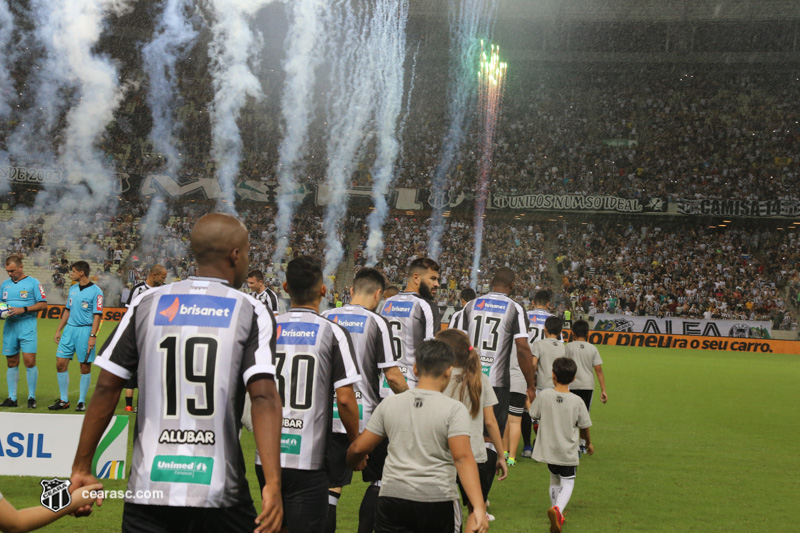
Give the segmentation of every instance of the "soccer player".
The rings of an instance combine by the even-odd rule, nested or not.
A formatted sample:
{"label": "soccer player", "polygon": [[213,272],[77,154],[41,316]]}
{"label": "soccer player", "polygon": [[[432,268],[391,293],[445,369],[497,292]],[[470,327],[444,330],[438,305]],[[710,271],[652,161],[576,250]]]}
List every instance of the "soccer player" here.
{"label": "soccer player", "polygon": [[569,385],[575,377],[577,367],[574,361],[565,357],[559,357],[552,362],[551,379],[555,386],[539,393],[530,407],[531,416],[540,421],[540,431],[536,440],[532,456],[534,460],[547,464],[550,472],[550,497],[552,506],[547,513],[551,523],[550,533],[561,533],[564,521],[563,513],[571,497],[574,487],[577,466],[579,462],[579,437],[585,440],[588,455],[592,455],[595,451],[590,439],[589,429],[591,422],[588,411],[580,397],[569,392]]}
{"label": "soccer player", "polygon": [[[531,441],[532,433],[532,422],[530,417],[527,413],[529,404],[526,395],[527,384],[516,359],[512,356],[510,373],[511,377],[511,392],[508,423],[504,435],[504,444],[509,464],[516,464],[516,456],[517,446],[521,433],[523,440],[523,448],[522,457],[530,458],[533,449]],[[529,346],[544,336],[544,324],[546,319],[552,315],[548,309],[550,304],[551,294],[550,290],[539,289],[534,294],[533,302],[534,308],[527,313],[529,322],[528,337]]]}
{"label": "soccer player", "polygon": [[[280,487],[280,446],[281,404],[275,381],[275,318],[258,301],[238,290],[244,282],[248,271],[248,232],[242,223],[229,214],[213,213],[201,217],[191,230],[190,247],[198,265],[197,277],[149,290],[134,302],[104,346],[96,364],[102,368],[84,421],[70,479],[75,487],[96,482],[90,472],[95,449],[114,412],[125,381],[136,369],[141,377],[139,413],[135,430],[131,472],[122,520],[122,532],[130,532],[279,531],[282,518]],[[262,459],[263,476],[268,481],[262,491],[262,513],[257,517],[250,494],[239,439],[245,387],[251,396],[255,443]]]}
{"label": "soccer player", "polygon": [[[531,353],[527,340],[528,334],[528,320],[522,307],[509,297],[514,291],[515,272],[507,267],[500,267],[494,274],[491,284],[493,291],[470,302],[465,306],[458,328],[468,333],[473,346],[480,351],[483,367],[483,372],[488,374],[498,400],[495,406],[495,414],[501,434],[504,433],[509,410],[510,392],[510,360],[513,347],[516,347],[518,364],[525,377],[529,399],[534,397],[534,368],[532,364]],[[496,454],[499,450],[491,450]]]}
{"label": "soccer player", "polygon": [[[277,326],[276,355],[278,388],[283,407],[283,430],[281,438],[281,481],[285,523],[289,531],[315,533],[324,532],[328,507],[328,475],[324,467],[333,415],[332,398],[335,391],[338,414],[351,443],[359,434],[359,411],[353,384],[361,380],[348,331],[341,326],[319,315],[319,306],[326,293],[320,261],[308,256],[299,256],[288,263],[283,287],[291,297],[291,309],[276,318]],[[266,482],[259,476],[259,483]]]}
{"label": "soccer player", "polygon": [[456,328],[460,321],[463,310],[467,303],[476,298],[476,292],[471,288],[466,288],[461,291],[460,295],[461,301],[461,309],[455,311],[451,317],[448,328]]}
{"label": "soccer player", "polygon": [[[352,301],[340,308],[326,311],[323,316],[347,329],[351,336],[359,369],[362,375],[362,381],[354,385],[360,412],[360,430],[363,430],[373,411],[380,401],[381,372],[385,374],[386,382],[396,395],[409,389],[393,353],[393,339],[386,319],[375,313],[385,287],[385,279],[381,272],[373,268],[362,268],[356,275],[351,289]],[[328,448],[329,480],[329,506],[326,531],[333,532],[336,528],[336,508],[344,485],[350,485],[353,471],[346,467],[346,453],[349,445],[342,422],[334,416],[332,437]],[[386,450],[386,446],[380,446],[369,455],[366,468],[362,472],[363,481],[371,483],[363,497],[359,516],[359,532],[373,532],[374,519]]]}
{"label": "soccer player", "polygon": [[61,317],[54,339],[58,346],[56,355],[57,375],[60,397],[54,404],[49,406],[49,410],[61,410],[69,408],[69,381],[68,364],[74,355],[77,355],[81,373],[79,395],[76,411],[86,411],[86,398],[91,380],[91,366],[95,359],[95,347],[103,311],[103,291],[89,280],[90,266],[86,261],[78,261],[72,264],[69,276],[74,283],[69,290],[67,303]]}
{"label": "soccer player", "polygon": [[[167,273],[166,269],[162,265],[156,264],[151,267],[146,280],[138,283],[131,289],[125,307],[129,308],[133,300],[142,293],[149,289],[162,286],[166,279]],[[134,410],[132,405],[134,389],[138,387],[137,378],[137,374],[135,371],[126,384],[125,399],[126,404],[125,411],[130,412]]]}
{"label": "soccer player", "polygon": [[36,398],[36,390],[38,378],[38,369],[36,365],[36,356],[38,340],[36,312],[47,308],[46,297],[40,282],[34,278],[25,275],[22,260],[19,256],[11,255],[4,261],[9,278],[0,284],[0,291],[2,291],[2,301],[9,305],[8,316],[3,325],[3,351],[8,367],[7,372],[8,398],[4,400],[0,407],[18,407],[17,392],[19,375],[20,352],[25,366],[28,389],[28,408],[35,409],[37,405]]}
{"label": "soccer player", "polygon": [[265,283],[263,273],[259,270],[254,270],[248,273],[247,283],[249,288],[252,292],[252,296],[263,303],[272,313],[278,313],[278,302],[276,293],[271,290]]}
{"label": "soccer player", "polygon": [[[574,336],[573,341],[566,345],[566,356],[576,362],[577,372],[574,380],[570,385],[570,391],[579,396],[584,402],[588,411],[590,412],[595,384],[593,370],[597,376],[601,389],[601,402],[606,403],[608,399],[604,374],[602,368],[602,361],[598,349],[588,341],[589,324],[583,320],[576,320],[571,330]],[[581,441],[581,448],[585,448],[585,443]]]}
{"label": "soccer player", "polygon": [[434,300],[439,284],[439,264],[427,257],[415,259],[409,266],[406,290],[389,298],[384,302],[381,313],[389,322],[395,342],[395,355],[398,359],[400,369],[403,373],[410,388],[415,388],[417,379],[413,371],[416,347],[425,340],[432,339],[440,329],[441,323],[439,310]]}
{"label": "soccer player", "polygon": [[377,407],[360,437],[349,447],[347,454],[348,464],[355,466],[384,439],[390,439],[376,516],[375,531],[379,533],[399,531],[422,532],[449,532],[461,530],[461,510],[455,480],[457,474],[473,510],[469,518],[467,531],[486,532],[488,524],[477,468],[470,446],[469,414],[463,404],[442,394],[449,383],[454,357],[449,345],[437,340],[429,340],[418,346],[413,370],[418,376],[417,387],[407,392],[384,399]]}

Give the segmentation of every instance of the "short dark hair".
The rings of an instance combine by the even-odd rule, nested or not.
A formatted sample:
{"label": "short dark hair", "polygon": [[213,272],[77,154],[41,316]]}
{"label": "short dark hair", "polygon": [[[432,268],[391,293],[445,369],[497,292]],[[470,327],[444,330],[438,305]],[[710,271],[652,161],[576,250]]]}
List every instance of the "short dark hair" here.
{"label": "short dark hair", "polygon": [[493,287],[504,287],[506,288],[511,287],[515,280],[515,275],[514,271],[510,268],[504,266],[497,269],[495,272],[491,283]]}
{"label": "short dark hair", "polygon": [[6,258],[5,263],[6,266],[12,263],[16,264],[17,266],[21,266],[23,265],[21,256],[16,255],[11,255]]}
{"label": "short dark hair", "polygon": [[77,261],[72,263],[71,268],[78,271],[82,273],[88,277],[91,271],[90,265],[85,261]]}
{"label": "short dark hair", "polygon": [[473,289],[468,287],[468,288],[463,289],[460,294],[460,298],[465,301],[468,302],[476,298],[476,293]]}
{"label": "short dark hair", "polygon": [[259,270],[253,270],[248,273],[247,277],[250,278],[254,278],[258,281],[264,281],[264,277],[262,272]]}
{"label": "short dark hair", "polygon": [[423,342],[416,348],[416,366],[420,376],[427,376],[437,378],[442,376],[455,362],[455,356],[450,346],[442,341],[432,339]]}
{"label": "short dark hair", "polygon": [[319,260],[310,256],[299,256],[288,263],[286,271],[286,281],[291,299],[293,304],[298,304],[303,305],[314,301],[318,294],[317,290],[323,281],[322,267]]}
{"label": "short dark hair", "polygon": [[386,287],[386,282],[382,273],[378,269],[366,267],[359,270],[354,277],[353,288],[354,293],[367,293],[371,294],[380,289],[382,292]]}
{"label": "short dark hair", "polygon": [[545,305],[549,303],[551,298],[551,292],[546,289],[541,289],[536,291],[533,298],[534,304],[539,305]]}
{"label": "short dark hair", "polygon": [[397,294],[401,291],[400,290],[397,286],[393,285],[390,285],[384,289],[384,298],[388,298]]}
{"label": "short dark hair", "polygon": [[558,357],[553,361],[552,370],[558,383],[562,385],[568,385],[574,380],[577,370],[577,365],[575,361],[567,357]]}
{"label": "short dark hair", "polygon": [[408,273],[409,276],[413,275],[415,272],[431,270],[439,273],[440,265],[435,261],[427,257],[422,257],[412,261],[409,266]]}
{"label": "short dark hair", "polygon": [[561,318],[554,316],[549,316],[545,321],[545,330],[551,335],[559,335],[562,331],[563,326],[563,322]]}
{"label": "short dark hair", "polygon": [[589,330],[589,325],[587,321],[581,319],[576,321],[572,325],[572,332],[574,336],[581,338],[587,338]]}

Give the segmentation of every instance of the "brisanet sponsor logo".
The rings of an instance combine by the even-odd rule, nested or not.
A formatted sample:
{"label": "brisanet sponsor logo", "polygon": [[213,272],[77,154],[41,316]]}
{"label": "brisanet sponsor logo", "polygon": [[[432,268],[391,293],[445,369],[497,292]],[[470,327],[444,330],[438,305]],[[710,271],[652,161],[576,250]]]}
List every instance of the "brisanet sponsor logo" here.
{"label": "brisanet sponsor logo", "polygon": [[403,302],[391,301],[386,303],[381,314],[384,316],[395,317],[409,317],[413,308],[413,302]]}
{"label": "brisanet sponsor logo", "polygon": [[350,314],[334,314],[329,318],[334,322],[346,329],[351,333],[365,333],[366,317],[360,315]]}
{"label": "brisanet sponsor logo", "polygon": [[230,325],[236,303],[236,299],[217,296],[203,295],[165,294],[160,296],[155,315],[154,324],[158,326],[186,326],[217,327],[224,328]]}
{"label": "brisanet sponsor logo", "polygon": [[283,322],[277,324],[277,345],[315,345],[319,327],[318,324],[302,322]]}
{"label": "brisanet sponsor logo", "polygon": [[475,303],[475,308],[481,311],[488,312],[501,313],[505,313],[508,307],[508,302],[490,299],[482,298]]}

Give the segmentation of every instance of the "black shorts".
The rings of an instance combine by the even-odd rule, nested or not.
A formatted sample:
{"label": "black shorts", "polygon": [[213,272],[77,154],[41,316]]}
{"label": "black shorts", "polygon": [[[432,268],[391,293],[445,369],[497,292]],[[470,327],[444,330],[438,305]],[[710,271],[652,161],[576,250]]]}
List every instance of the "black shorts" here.
{"label": "black shorts", "polygon": [[[325,529],[325,522],[327,517],[328,503],[327,473],[323,470],[310,470],[282,469],[281,473],[283,509],[284,513],[283,525],[288,527],[290,533],[316,533]],[[263,470],[260,465],[256,465],[256,474],[262,491],[265,484]],[[252,531],[254,528],[252,522],[247,531]]]}
{"label": "black shorts", "polygon": [[253,530],[257,514],[252,502],[233,507],[217,508],[176,507],[124,503],[122,522],[122,533],[188,533],[213,531],[237,533]]}
{"label": "black shorts", "polygon": [[[497,454],[487,449],[488,454],[487,461],[477,464],[479,477],[483,499],[484,503],[488,498],[489,491],[492,485],[493,479],[496,472]],[[458,477],[457,478],[457,483],[461,494],[463,505],[468,505],[468,498]]]}
{"label": "black shorts", "polygon": [[559,476],[565,478],[575,477],[577,466],[570,466],[556,465],[548,464],[548,468],[551,473]]}
{"label": "black shorts", "polygon": [[367,464],[365,468],[362,472],[362,478],[364,482],[371,482],[381,480],[384,466],[388,453],[388,439],[383,439],[368,455]]}
{"label": "black shorts", "polygon": [[573,393],[580,397],[584,402],[588,411],[590,410],[593,396],[593,390],[577,389],[579,390],[569,390]]}
{"label": "black shorts", "polygon": [[522,417],[526,410],[527,394],[511,392],[510,397],[508,413],[513,416]]}
{"label": "black shorts", "polygon": [[138,371],[134,371],[131,376],[128,380],[126,380],[124,387],[126,389],[137,389],[138,387]]}
{"label": "black shorts", "polygon": [[347,434],[333,433],[328,438],[326,454],[326,458],[328,474],[328,488],[341,487],[351,484],[353,474],[353,470],[347,466],[346,461],[347,450],[350,444]]}
{"label": "black shorts", "polygon": [[378,500],[375,521],[375,533],[447,533],[461,531],[462,517],[461,505],[457,500],[438,502],[418,502],[404,499],[380,496]]}
{"label": "black shorts", "polygon": [[[498,404],[494,405],[494,410],[499,428],[500,435],[503,436],[509,411],[510,395],[510,387],[492,387],[498,400]],[[488,436],[488,433],[484,432],[484,435]]]}

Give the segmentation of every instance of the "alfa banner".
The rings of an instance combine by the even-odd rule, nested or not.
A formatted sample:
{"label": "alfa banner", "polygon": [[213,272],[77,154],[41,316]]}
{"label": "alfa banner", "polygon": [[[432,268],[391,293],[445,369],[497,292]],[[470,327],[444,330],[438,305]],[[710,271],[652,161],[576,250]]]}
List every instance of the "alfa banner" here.
{"label": "alfa banner", "polygon": [[769,321],[758,321],[687,319],[675,317],[667,318],[658,318],[643,316],[632,316],[600,313],[596,315],[593,329],[597,331],[635,333],[673,334],[691,336],[722,337],[750,338],[769,339],[772,325]]}
{"label": "alfa banner", "polygon": [[800,200],[772,200],[768,201],[728,199],[724,200],[716,199],[705,199],[687,200],[677,200],[677,213],[685,215],[710,215],[733,216],[770,217],[793,217],[800,216]]}

